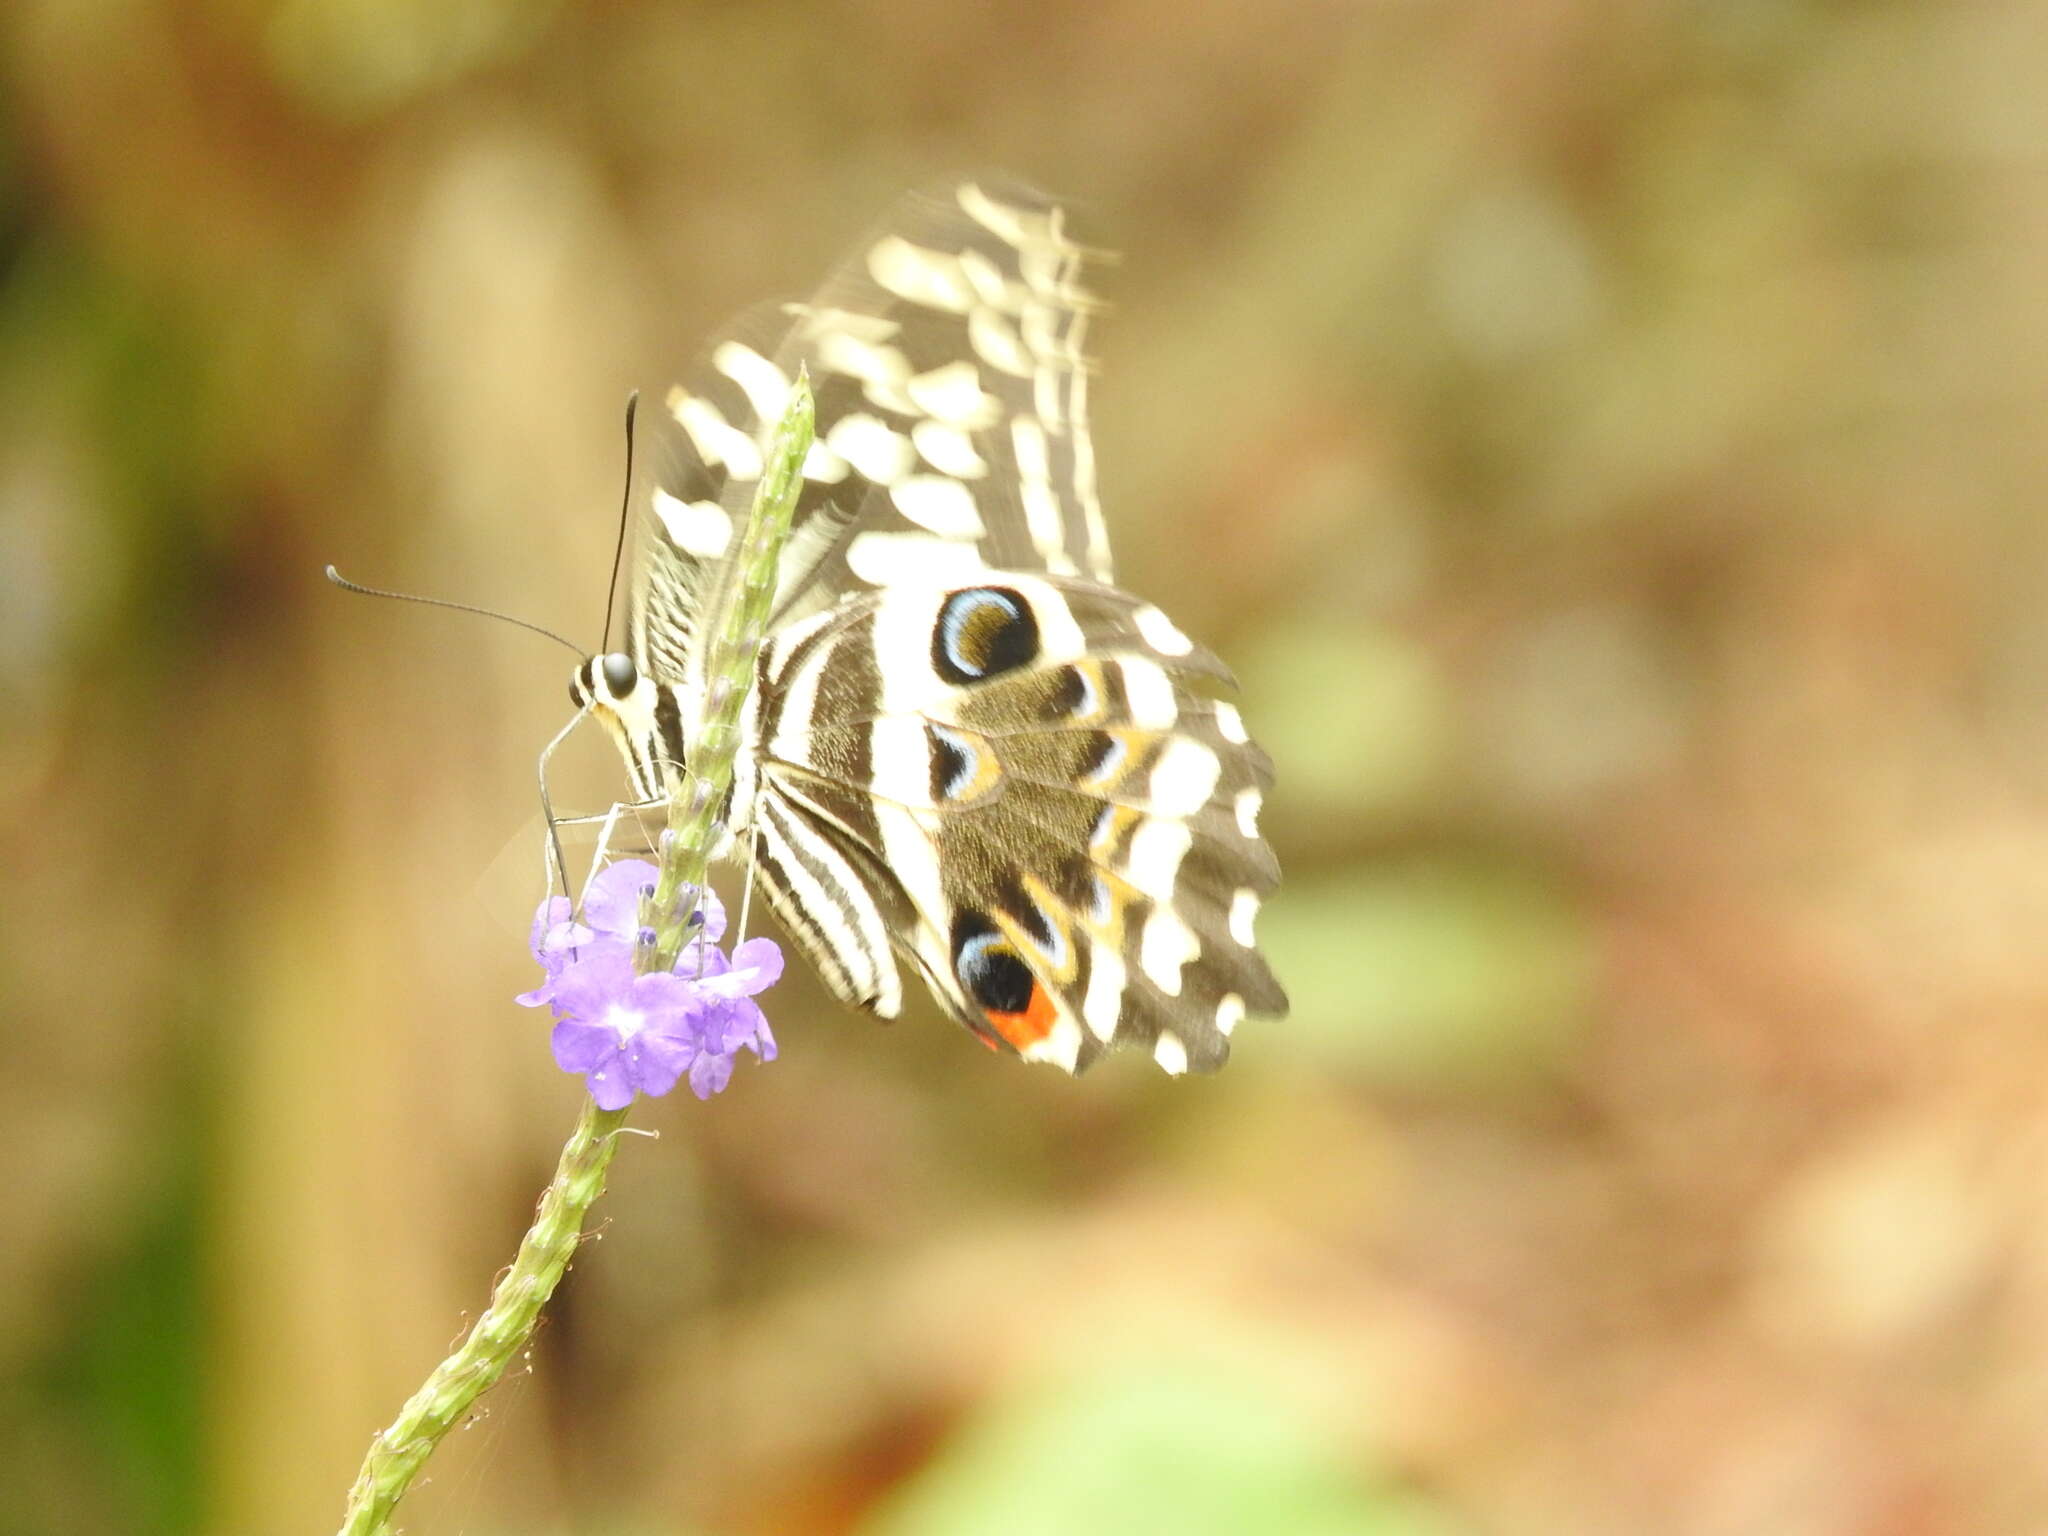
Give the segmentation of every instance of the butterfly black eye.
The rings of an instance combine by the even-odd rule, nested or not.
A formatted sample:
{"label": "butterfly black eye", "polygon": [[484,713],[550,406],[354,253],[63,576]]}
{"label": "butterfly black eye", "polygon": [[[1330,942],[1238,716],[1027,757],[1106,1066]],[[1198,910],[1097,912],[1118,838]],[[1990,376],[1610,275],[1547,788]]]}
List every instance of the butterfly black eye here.
{"label": "butterfly black eye", "polygon": [[637,668],[631,657],[624,653],[614,652],[604,656],[598,664],[602,672],[607,689],[615,699],[623,699],[636,688],[638,680]]}
{"label": "butterfly black eye", "polygon": [[983,680],[1031,663],[1040,651],[1038,624],[1027,601],[1012,588],[974,587],[949,594],[941,606],[933,632],[932,665],[940,677],[956,686]]}
{"label": "butterfly black eye", "polygon": [[1026,1012],[1031,1003],[1035,984],[1032,972],[1005,938],[979,914],[964,911],[954,921],[954,968],[968,996],[989,1013],[1014,1014]]}

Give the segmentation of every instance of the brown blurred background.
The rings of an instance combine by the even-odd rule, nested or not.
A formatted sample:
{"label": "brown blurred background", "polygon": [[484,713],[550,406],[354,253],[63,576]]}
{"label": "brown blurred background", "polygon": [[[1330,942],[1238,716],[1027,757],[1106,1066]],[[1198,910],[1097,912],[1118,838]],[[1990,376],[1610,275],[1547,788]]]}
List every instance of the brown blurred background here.
{"label": "brown blurred background", "polygon": [[1597,3],[577,4],[530,0],[11,0],[0,35],[0,819],[10,896],[0,930],[0,1099],[11,1163],[0,1262],[0,1531],[85,1535],[329,1531],[364,1447],[477,1307],[525,1221],[579,1100],[512,994],[532,981],[515,913],[538,896],[532,761],[566,716],[564,657],[513,630],[336,595],[321,564],[596,635],[614,527],[625,391],[666,380],[732,312],[807,288],[905,186],[988,167],[1073,196],[1086,238],[1118,249],[1097,442],[1123,577],[1232,659],[1282,780],[1266,821],[1289,875],[1261,930],[1297,1004],[1205,1082],[1118,1060],[1078,1082],[987,1055],[927,1010],[891,1029],[837,1011],[806,975],[770,999],[785,1058],[714,1101],[649,1105],[526,1373],[494,1392],[401,1513],[412,1533],[1634,1533],[2007,1533],[2048,1524],[2048,289],[2048,11],[2040,4]]}

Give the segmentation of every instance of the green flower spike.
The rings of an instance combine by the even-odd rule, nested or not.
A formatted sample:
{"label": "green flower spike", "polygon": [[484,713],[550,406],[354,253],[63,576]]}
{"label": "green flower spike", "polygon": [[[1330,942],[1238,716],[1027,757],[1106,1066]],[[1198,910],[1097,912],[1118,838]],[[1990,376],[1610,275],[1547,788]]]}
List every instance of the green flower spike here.
{"label": "green flower spike", "polygon": [[[673,970],[704,887],[717,814],[730,789],[742,710],[767,621],[782,544],[788,534],[814,429],[814,406],[808,379],[800,373],[766,456],[766,464],[737,553],[742,580],[707,654],[705,722],[692,747],[683,783],[671,798],[654,891],[644,902],[641,921],[655,936],[636,956],[641,973]],[[587,1213],[604,1188],[606,1174],[628,1109],[604,1110],[588,1098],[515,1259],[492,1293],[490,1304],[454,1353],[441,1363],[372,1444],[350,1495],[340,1536],[378,1536],[389,1531],[390,1516],[437,1446],[523,1349],[575,1250]]]}

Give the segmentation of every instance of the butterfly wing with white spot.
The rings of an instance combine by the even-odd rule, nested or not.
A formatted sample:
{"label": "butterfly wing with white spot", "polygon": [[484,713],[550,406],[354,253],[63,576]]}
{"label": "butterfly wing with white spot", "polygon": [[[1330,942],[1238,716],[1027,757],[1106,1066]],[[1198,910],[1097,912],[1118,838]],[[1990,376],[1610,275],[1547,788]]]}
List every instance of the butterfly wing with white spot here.
{"label": "butterfly wing with white spot", "polygon": [[687,657],[689,633],[712,625],[733,591],[725,553],[758,485],[764,442],[781,414],[799,366],[809,371],[818,428],[782,567],[776,621],[785,622],[827,606],[847,591],[917,577],[946,579],[993,567],[1111,580],[1111,558],[1095,482],[1084,338],[1096,302],[1080,283],[1086,251],[1067,236],[1061,207],[1033,193],[972,183],[904,199],[807,302],[754,312],[712,348],[704,364],[647,411],[664,418],[642,430],[651,461],[635,492],[643,523],[631,605],[646,633],[645,650],[667,662]]}
{"label": "butterfly wing with white spot", "polygon": [[1168,1072],[1214,1069],[1243,1016],[1285,1012],[1286,1000],[1254,942],[1252,919],[1279,876],[1256,820],[1272,771],[1220,693],[1229,676],[1156,609],[1116,590],[1095,482],[1083,340],[1094,309],[1061,208],[1034,194],[974,183],[904,200],[807,303],[754,314],[648,415],[629,643],[687,742],[700,634],[711,632],[736,585],[730,547],[762,475],[763,449],[801,367],[812,380],[817,419],[739,765],[734,814],[769,903],[836,994],[886,1017],[900,1010],[907,962],[947,1010],[991,1043],[1076,1071],[1109,1046],[1143,1046]]}
{"label": "butterfly wing with white spot", "polygon": [[883,947],[907,956],[951,1014],[990,1041],[1074,1072],[1108,1048],[1144,1048],[1171,1071],[1214,1070],[1227,1058],[1230,1032],[1244,1016],[1284,1014],[1287,1002],[1257,946],[1253,922],[1279,875],[1256,821],[1272,769],[1219,692],[1231,686],[1228,671],[1149,606],[1125,593],[1078,579],[999,572],[964,588],[895,584],[821,614],[792,645],[775,645],[764,679],[762,803],[778,836],[762,857],[772,884],[836,868],[831,908],[805,902],[794,921],[832,929],[821,949],[862,955],[858,967],[822,968],[845,997],[874,1006],[876,973],[895,974]]}

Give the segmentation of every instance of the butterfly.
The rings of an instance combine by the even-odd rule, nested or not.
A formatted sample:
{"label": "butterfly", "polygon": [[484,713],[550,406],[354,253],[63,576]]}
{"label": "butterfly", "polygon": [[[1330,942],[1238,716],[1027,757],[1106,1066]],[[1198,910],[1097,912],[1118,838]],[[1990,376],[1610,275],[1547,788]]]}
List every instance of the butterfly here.
{"label": "butterfly", "polygon": [[1153,606],[1115,587],[1087,417],[1092,370],[1082,340],[1100,305],[1081,284],[1089,252],[1070,238],[1062,206],[1019,188],[970,183],[905,198],[808,301],[755,313],[650,412],[636,452],[624,649],[583,663],[570,694],[606,726],[643,801],[673,794],[703,714],[705,645],[738,582],[731,554],[799,366],[815,388],[817,425],[746,712],[725,829],[782,925],[838,998],[887,1019],[898,1015],[914,972],[945,1011],[993,1047],[1078,1073],[1108,1048],[1143,1048],[1169,1073],[1217,1069],[1242,1018],[1285,1014],[1287,1000],[1255,942],[1254,920],[1280,874],[1257,823],[1273,770],[1224,694],[1236,686],[1227,669]]}

